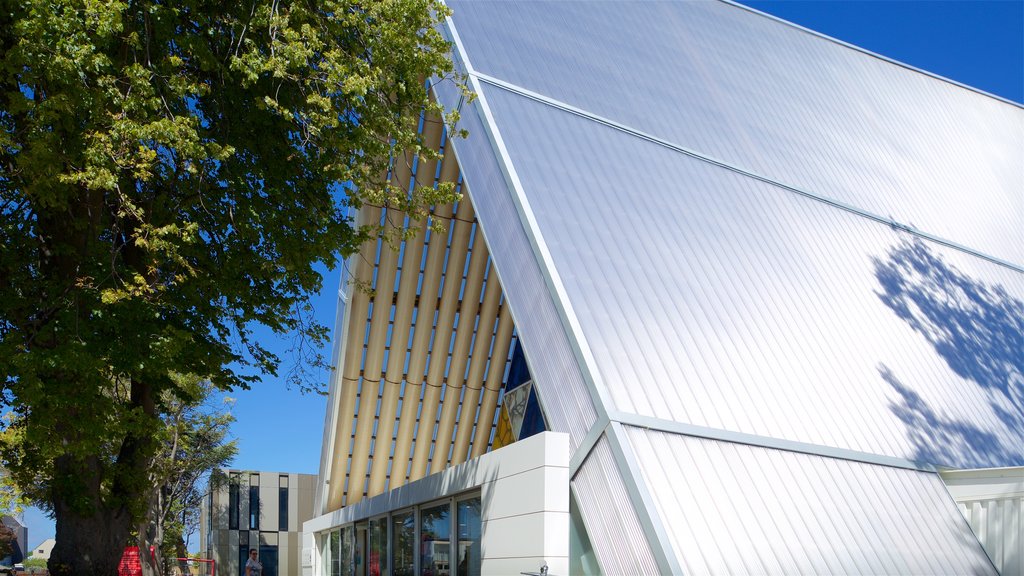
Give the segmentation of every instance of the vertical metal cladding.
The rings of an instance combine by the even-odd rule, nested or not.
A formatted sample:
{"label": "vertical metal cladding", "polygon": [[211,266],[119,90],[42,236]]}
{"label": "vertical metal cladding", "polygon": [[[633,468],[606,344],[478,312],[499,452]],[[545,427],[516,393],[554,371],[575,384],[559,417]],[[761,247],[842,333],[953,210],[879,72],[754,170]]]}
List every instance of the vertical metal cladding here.
{"label": "vertical metal cladding", "polygon": [[[517,209],[491,143],[488,139],[488,131],[478,114],[479,102],[463,112],[460,127],[468,130],[470,138],[453,142],[464,176],[464,194],[468,190],[507,300],[513,310],[518,336],[522,342],[552,430],[569,433],[572,446],[576,447],[596,420],[596,413],[577,359],[551,293]],[[446,92],[443,84],[437,89],[439,101],[452,107],[457,103],[457,94]]]}
{"label": "vertical metal cladding", "polygon": [[996,574],[995,568],[973,535],[936,474],[691,437],[626,426],[624,430],[640,465],[639,473],[646,482],[676,554],[686,573],[781,574]]}
{"label": "vertical metal cladding", "polygon": [[1024,363],[1019,346],[1024,305],[1024,274],[918,237],[884,224],[491,85],[487,97],[583,331],[615,410],[661,419],[960,467],[1024,464]]}
{"label": "vertical metal cladding", "polygon": [[990,498],[956,502],[957,506],[969,523],[974,533],[985,547],[1002,576],[1017,576],[1024,575],[1024,497],[1017,496],[1004,498]]}
{"label": "vertical metal cladding", "polygon": [[607,439],[603,436],[594,447],[572,481],[572,488],[592,546],[604,574],[625,575],[644,575],[659,574],[659,569],[619,471]]}
{"label": "vertical metal cladding", "polygon": [[791,185],[806,188],[1018,263],[1024,262],[1024,245],[1019,235],[1024,214],[1024,172],[1018,167],[1024,154],[1024,108],[911,69],[738,6],[722,2],[453,2],[455,24],[476,70]]}
{"label": "vertical metal cladding", "polygon": [[1002,576],[1024,576],[1024,467],[998,468],[942,471],[941,475],[950,493],[967,522]]}

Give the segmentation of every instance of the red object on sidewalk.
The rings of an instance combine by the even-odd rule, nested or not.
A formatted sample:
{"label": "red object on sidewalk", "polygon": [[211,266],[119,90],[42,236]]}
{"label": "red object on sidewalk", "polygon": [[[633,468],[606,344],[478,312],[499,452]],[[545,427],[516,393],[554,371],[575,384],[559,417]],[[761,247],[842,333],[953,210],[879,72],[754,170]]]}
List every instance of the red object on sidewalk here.
{"label": "red object on sidewalk", "polygon": [[[138,546],[125,547],[125,549],[118,568],[118,576],[142,576],[141,558]],[[155,552],[153,547],[150,547],[150,554],[155,564]]]}

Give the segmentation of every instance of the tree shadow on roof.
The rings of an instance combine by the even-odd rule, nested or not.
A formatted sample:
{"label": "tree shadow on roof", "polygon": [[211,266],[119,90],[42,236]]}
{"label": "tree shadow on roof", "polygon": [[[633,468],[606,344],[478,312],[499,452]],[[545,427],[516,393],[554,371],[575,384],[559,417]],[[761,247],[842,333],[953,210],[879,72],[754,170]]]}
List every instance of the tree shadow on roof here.
{"label": "tree shadow on roof", "polygon": [[900,401],[891,403],[892,412],[907,426],[908,433],[915,449],[913,461],[959,467],[1004,466],[1022,460],[1020,449],[1011,450],[996,435],[968,422],[948,418],[938,413],[927,404],[916,391],[905,385],[884,364],[879,367],[880,376],[900,395]]}
{"label": "tree shadow on roof", "polygon": [[[875,273],[882,289],[877,295],[885,304],[928,341],[953,372],[982,389],[987,395],[990,407],[1013,437],[1024,439],[1024,303],[1008,294],[1001,285],[990,285],[974,279],[947,263],[921,240],[903,242],[892,249],[885,260],[874,259]],[[893,412],[906,424],[915,447],[915,459],[936,464],[959,466],[1003,466],[1024,464],[1024,440],[1007,444],[991,431],[980,428],[977,422],[958,420],[937,412],[911,387],[905,386],[887,366],[880,365],[880,375],[901,397],[891,405]]]}

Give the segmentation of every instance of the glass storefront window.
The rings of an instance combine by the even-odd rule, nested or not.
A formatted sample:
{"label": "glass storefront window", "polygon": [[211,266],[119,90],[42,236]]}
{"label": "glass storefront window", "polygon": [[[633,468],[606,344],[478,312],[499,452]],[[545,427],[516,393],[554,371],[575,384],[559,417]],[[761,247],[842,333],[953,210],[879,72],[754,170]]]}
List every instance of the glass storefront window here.
{"label": "glass storefront window", "polygon": [[[434,503],[343,526],[323,536],[323,576],[481,576],[481,500],[478,495],[473,497],[452,498],[440,503]],[[457,539],[453,542],[453,530]]]}
{"label": "glass storefront window", "polygon": [[320,564],[320,576],[331,576],[330,571],[331,561],[330,532],[317,536],[317,544],[319,548],[321,561]]}
{"label": "glass storefront window", "polygon": [[457,554],[457,576],[479,576],[481,568],[481,501],[479,497],[457,502],[458,549]]}
{"label": "glass storefront window", "polygon": [[415,515],[413,511],[393,514],[391,523],[392,529],[392,556],[395,576],[414,576],[414,556],[416,552],[415,539]]}
{"label": "glass storefront window", "polygon": [[340,576],[353,576],[353,527],[350,525],[341,529],[341,534],[340,538],[341,542],[339,558],[340,564]]}
{"label": "glass storefront window", "polygon": [[449,504],[445,503],[435,506],[422,508],[420,528],[421,537],[420,554],[420,576],[447,576],[451,573],[449,566],[451,529]]}
{"label": "glass storefront window", "polygon": [[329,544],[328,557],[325,561],[325,567],[329,566],[329,576],[340,576],[340,530],[331,531],[329,538]]}
{"label": "glass storefront window", "polygon": [[374,519],[369,521],[369,546],[368,569],[368,576],[386,576],[388,573],[388,563],[387,518]]}

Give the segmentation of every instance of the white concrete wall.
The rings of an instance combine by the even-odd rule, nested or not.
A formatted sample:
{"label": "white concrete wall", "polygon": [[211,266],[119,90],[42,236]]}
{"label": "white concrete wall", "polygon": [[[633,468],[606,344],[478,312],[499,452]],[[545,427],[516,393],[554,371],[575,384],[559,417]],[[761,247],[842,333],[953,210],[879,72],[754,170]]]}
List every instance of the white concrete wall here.
{"label": "white concrete wall", "polygon": [[569,443],[567,434],[546,432],[521,441],[354,505],[315,518],[305,523],[303,540],[304,554],[310,562],[303,562],[303,575],[308,576],[319,574],[320,560],[315,535],[356,521],[476,489],[480,489],[482,526],[481,549],[482,565],[480,574],[515,574],[537,571],[546,562],[552,574],[565,575],[569,573]]}
{"label": "white concrete wall", "polygon": [[[568,574],[569,538],[569,455],[568,436],[547,433],[513,444],[492,453],[502,461],[495,467],[493,479],[481,484],[482,516],[482,574],[518,574],[524,571],[537,571],[546,562],[552,574]],[[540,450],[529,442],[535,438],[544,443]],[[564,462],[559,458],[564,452]]]}
{"label": "white concrete wall", "polygon": [[941,474],[951,495],[996,567],[1003,576],[1024,576],[1024,467],[1016,467],[945,472]]}

